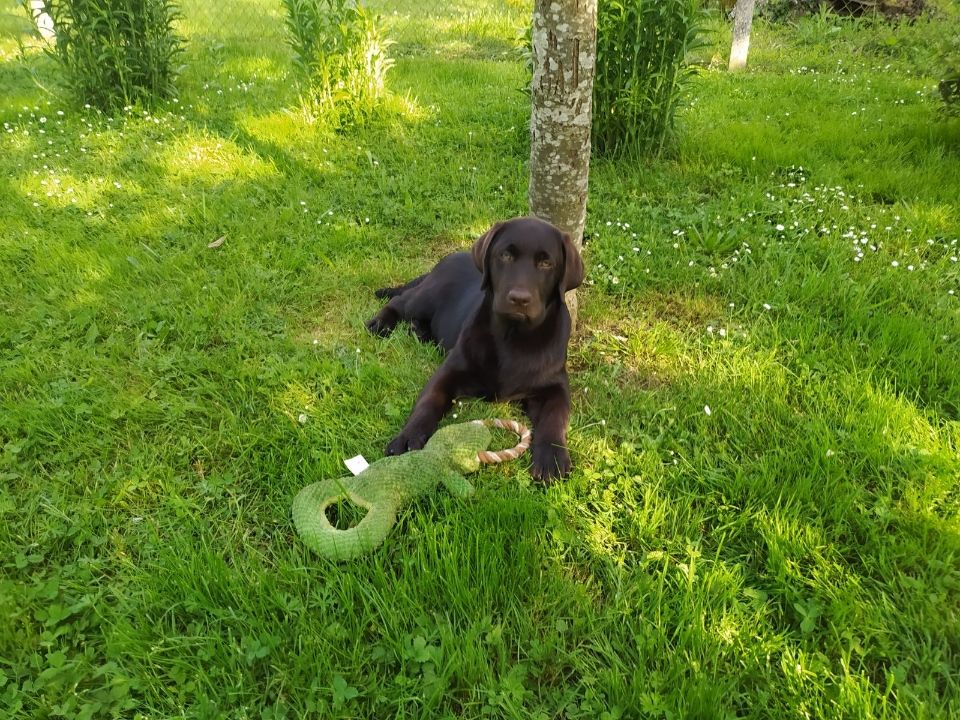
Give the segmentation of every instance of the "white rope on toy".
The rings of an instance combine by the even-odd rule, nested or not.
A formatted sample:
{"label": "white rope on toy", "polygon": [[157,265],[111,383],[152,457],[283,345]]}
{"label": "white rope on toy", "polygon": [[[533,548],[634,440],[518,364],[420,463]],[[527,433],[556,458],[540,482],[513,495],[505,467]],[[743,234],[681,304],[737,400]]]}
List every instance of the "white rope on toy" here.
{"label": "white rope on toy", "polygon": [[521,423],[512,420],[492,419],[485,420],[473,420],[474,423],[507,430],[519,435],[519,442],[515,447],[498,451],[478,451],[478,458],[481,464],[495,464],[515,459],[524,453],[529,447],[531,439],[531,431]]}

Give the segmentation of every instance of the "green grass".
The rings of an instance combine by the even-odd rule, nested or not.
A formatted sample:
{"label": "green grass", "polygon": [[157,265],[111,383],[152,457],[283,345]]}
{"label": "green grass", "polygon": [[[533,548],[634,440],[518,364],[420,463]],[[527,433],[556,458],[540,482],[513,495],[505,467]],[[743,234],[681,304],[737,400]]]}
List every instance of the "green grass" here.
{"label": "green grass", "polygon": [[[339,566],[311,557],[292,531],[289,502],[303,484],[344,473],[341,460],[359,452],[377,458],[439,358],[404,331],[385,341],[368,336],[361,323],[378,308],[371,289],[420,273],[448,249],[464,247],[496,219],[525,212],[528,102],[513,38],[525,11],[476,4],[447,23],[415,22],[417,3],[398,6],[398,62],[388,79],[394,98],[372,123],[335,132],[297,113],[288,54],[269,23],[243,43],[194,29],[178,104],[152,116],[135,109],[113,119],[64,103],[50,62],[15,49],[19,20],[0,14],[0,518],[0,712],[4,717],[245,718],[678,718],[757,717],[952,718],[960,711],[960,123],[940,118],[923,49],[947,23],[896,27],[891,45],[867,23],[841,23],[840,31],[757,26],[747,74],[725,74],[726,34],[718,32],[680,118],[680,144],[667,159],[645,166],[597,162],[593,166],[580,333],[572,345],[574,474],[547,490],[532,483],[524,461],[478,473],[476,498],[463,502],[440,492],[405,511],[388,543],[367,559]],[[466,402],[459,419],[518,413],[518,409]]]}

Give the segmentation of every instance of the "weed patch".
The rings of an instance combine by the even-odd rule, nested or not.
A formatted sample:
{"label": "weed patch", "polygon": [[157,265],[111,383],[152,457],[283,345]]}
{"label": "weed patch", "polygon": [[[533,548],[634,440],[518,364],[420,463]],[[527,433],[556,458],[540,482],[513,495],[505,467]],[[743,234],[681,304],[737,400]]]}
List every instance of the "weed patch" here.
{"label": "weed patch", "polygon": [[174,84],[183,47],[182,41],[173,27],[178,15],[178,6],[170,0],[150,0],[134,3],[127,0],[43,0],[41,9],[52,21],[55,40],[51,41],[49,52],[57,61],[65,83],[79,104],[88,104],[103,110],[113,110],[138,104],[152,106],[177,94]]}
{"label": "weed patch", "polygon": [[[362,326],[379,305],[371,291],[416,276],[450,250],[465,248],[495,220],[525,211],[528,155],[524,66],[511,50],[526,10],[470,0],[448,9],[402,0],[389,9],[397,61],[388,78],[399,110],[341,126],[286,110],[299,102],[281,11],[252,39],[231,25],[201,33],[189,12],[177,25],[188,39],[177,103],[101,112],[43,94],[59,72],[4,15],[0,45],[0,630],[0,713],[5,717],[605,717],[955,717],[958,710],[960,505],[960,305],[959,126],[940,112],[939,70],[908,47],[943,30],[935,23],[895,27],[896,47],[879,44],[872,21],[826,19],[826,31],[755,23],[750,72],[733,76],[706,63],[679,106],[672,152],[641,164],[596,157],[592,170],[580,329],[571,347],[573,475],[545,490],[532,482],[524,461],[481,470],[468,503],[439,492],[404,510],[388,542],[360,562],[334,566],[308,554],[291,527],[290,500],[308,482],[346,475],[343,457],[378,458],[441,356],[406,332],[375,339]],[[517,407],[466,401],[454,408],[458,420],[520,414]],[[727,46],[717,21],[712,51],[725,57]]]}

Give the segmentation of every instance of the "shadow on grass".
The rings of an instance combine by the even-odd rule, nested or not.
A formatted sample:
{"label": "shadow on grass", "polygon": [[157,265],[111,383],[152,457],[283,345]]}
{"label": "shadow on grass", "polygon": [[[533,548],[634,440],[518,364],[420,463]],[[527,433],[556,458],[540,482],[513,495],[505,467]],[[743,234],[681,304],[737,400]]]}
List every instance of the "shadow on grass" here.
{"label": "shadow on grass", "polygon": [[[960,547],[960,535],[950,519],[956,515],[957,431],[930,408],[921,409],[888,388],[876,388],[865,374],[838,372],[828,380],[809,377],[789,351],[770,352],[755,343],[721,343],[714,349],[702,346],[700,325],[687,326],[646,309],[635,319],[621,313],[615,339],[594,336],[583,340],[604,352],[603,362],[583,369],[579,376],[573,442],[582,473],[551,498],[552,514],[565,520],[553,532],[569,561],[589,569],[610,608],[620,607],[628,634],[657,637],[658,652],[634,660],[634,666],[651,668],[651,658],[680,654],[722,689],[718,704],[737,714],[760,708],[776,716],[812,692],[825,712],[833,703],[857,713],[865,696],[900,703],[907,715],[919,706],[947,708],[956,702],[958,687],[946,669],[960,651],[958,619],[947,609],[960,584],[949,568]],[[667,334],[696,367],[677,368],[649,391],[639,391],[636,376],[648,371],[643,344],[662,351]],[[925,617],[943,617],[945,623],[932,636]],[[683,678],[664,681],[661,698]],[[807,674],[827,680],[824,686],[802,680]],[[693,711],[670,702],[672,712]],[[796,671],[796,685],[781,682]],[[597,297],[584,304],[588,317]],[[644,624],[652,616],[656,630]]]}
{"label": "shadow on grass", "polygon": [[[826,364],[817,375],[754,322],[745,345],[706,350],[693,336],[723,303],[719,296],[684,303],[690,286],[608,307],[609,298],[587,294],[588,331],[617,316],[606,338],[585,340],[575,379],[575,476],[547,491],[529,486],[525,462],[475,475],[480,493],[467,504],[440,493],[407,511],[387,545],[362,562],[339,567],[308,556],[293,534],[288,517],[292,493],[314,478],[340,475],[339,458],[381,443],[399,423],[437,357],[405,335],[382,342],[366,336],[359,322],[374,305],[364,284],[432,260],[433,248],[393,246],[389,232],[467,234],[482,219],[515,203],[480,184],[432,201],[431,188],[409,189],[423,168],[390,181],[363,152],[324,166],[298,154],[296,144],[264,137],[229,113],[211,108],[204,128],[186,122],[184,147],[157,151],[124,142],[110,161],[83,167],[108,177],[75,209],[34,194],[29,163],[46,142],[35,134],[15,150],[24,167],[0,186],[1,216],[21,231],[0,246],[19,283],[5,286],[2,372],[17,409],[0,417],[4,477],[16,494],[0,522],[14,580],[4,587],[4,673],[29,714],[54,702],[98,701],[111,711],[227,717],[240,705],[292,714],[378,716],[386,705],[411,716],[436,714],[601,717],[604,710],[711,717],[719,714],[881,714],[884,702],[945,712],[956,702],[957,597],[955,516],[956,433],[937,421],[937,385],[897,364],[897,340],[880,335],[869,352],[858,345],[856,317],[835,339],[854,367]],[[424,125],[374,128],[398,165],[424,154],[428,165],[444,154],[494,154],[499,137],[472,146],[459,127],[441,143],[407,143]],[[804,325],[826,317],[834,296],[799,308]],[[315,348],[302,330],[312,312],[330,321]],[[926,388],[927,406],[904,400],[903,388]],[[327,140],[358,141],[359,133],[309,139],[312,154]],[[337,207],[333,221],[314,203],[320,196]],[[905,322],[924,323],[920,307],[904,311]],[[140,174],[156,180],[149,188],[130,184]],[[219,251],[205,245],[222,234],[228,238]],[[923,364],[949,363],[925,351]]]}

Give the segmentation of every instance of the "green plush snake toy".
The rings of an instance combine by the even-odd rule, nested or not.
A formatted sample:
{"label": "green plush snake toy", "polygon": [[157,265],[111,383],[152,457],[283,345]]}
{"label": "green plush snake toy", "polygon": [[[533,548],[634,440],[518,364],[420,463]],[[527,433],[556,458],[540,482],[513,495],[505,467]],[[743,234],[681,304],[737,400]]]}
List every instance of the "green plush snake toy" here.
{"label": "green plush snake toy", "polygon": [[[421,450],[385,457],[373,463],[356,476],[317,482],[302,489],[294,499],[292,509],[293,521],[305,544],[313,551],[338,561],[353,559],[378,547],[391,531],[400,508],[417,496],[427,493],[441,483],[456,496],[469,497],[475,490],[463,473],[476,471],[481,464],[501,462],[519,457],[530,445],[530,431],[515,421],[489,420],[449,425],[437,431]],[[328,506],[347,499],[368,511],[356,526],[341,531],[332,525],[325,514]],[[492,437],[487,425],[509,430],[521,436],[517,447],[497,452],[485,451]]]}

